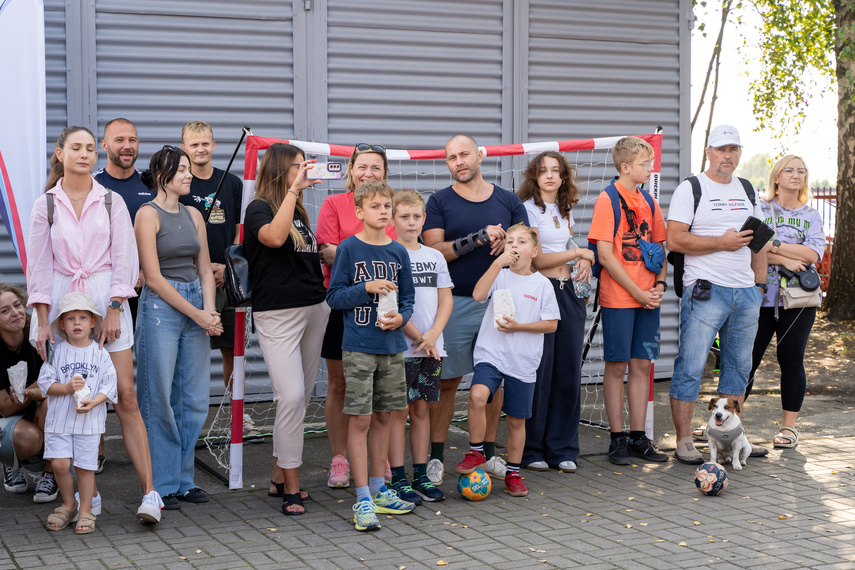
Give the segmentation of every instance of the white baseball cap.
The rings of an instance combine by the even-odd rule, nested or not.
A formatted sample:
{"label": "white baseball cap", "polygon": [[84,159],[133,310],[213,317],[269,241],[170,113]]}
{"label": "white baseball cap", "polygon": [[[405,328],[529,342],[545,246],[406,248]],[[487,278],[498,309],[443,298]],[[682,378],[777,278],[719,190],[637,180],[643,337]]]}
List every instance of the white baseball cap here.
{"label": "white baseball cap", "polygon": [[719,125],[712,129],[708,139],[708,147],[718,148],[730,145],[736,145],[742,147],[739,134],[735,127],[728,125]]}
{"label": "white baseball cap", "polygon": [[69,338],[59,324],[63,314],[75,310],[87,311],[93,314],[95,321],[95,326],[92,335],[96,338],[100,333],[102,322],[102,315],[96,310],[94,300],[87,294],[80,292],[72,292],[67,294],[60,300],[59,307],[59,314],[50,325],[54,333],[65,339]]}

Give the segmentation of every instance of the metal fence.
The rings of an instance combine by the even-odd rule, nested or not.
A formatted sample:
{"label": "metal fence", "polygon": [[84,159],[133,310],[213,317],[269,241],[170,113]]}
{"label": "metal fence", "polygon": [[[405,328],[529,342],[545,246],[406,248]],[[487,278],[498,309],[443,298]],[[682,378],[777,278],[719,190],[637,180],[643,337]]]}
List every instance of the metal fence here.
{"label": "metal fence", "polygon": [[829,275],[830,273],[837,209],[836,194],[836,188],[812,188],[813,198],[810,202],[810,206],[818,211],[822,217],[826,242],[825,251],[820,262],[816,266],[822,280],[822,288],[827,289]]}

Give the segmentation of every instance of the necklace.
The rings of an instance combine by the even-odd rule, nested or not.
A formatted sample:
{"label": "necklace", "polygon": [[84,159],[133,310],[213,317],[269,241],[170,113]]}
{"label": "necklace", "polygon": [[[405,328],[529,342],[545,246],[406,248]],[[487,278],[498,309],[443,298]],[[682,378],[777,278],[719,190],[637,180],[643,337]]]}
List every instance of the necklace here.
{"label": "necklace", "polygon": [[559,230],[561,225],[560,222],[560,211],[557,206],[553,203],[543,202],[549,208],[555,228]]}
{"label": "necklace", "polygon": [[72,203],[72,204],[76,205],[80,203],[83,199],[84,201],[88,195],[88,192],[81,197],[75,198],[70,195],[66,193],[66,195]]}

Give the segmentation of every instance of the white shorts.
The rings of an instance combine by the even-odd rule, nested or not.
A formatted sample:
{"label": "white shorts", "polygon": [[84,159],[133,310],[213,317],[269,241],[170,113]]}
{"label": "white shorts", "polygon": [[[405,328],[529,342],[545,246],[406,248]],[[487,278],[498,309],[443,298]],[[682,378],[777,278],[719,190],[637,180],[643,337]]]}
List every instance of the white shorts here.
{"label": "white shorts", "polygon": [[98,462],[98,450],[100,442],[101,434],[81,434],[45,433],[44,452],[44,459],[56,459],[73,458],[73,466],[80,469],[96,471]]}

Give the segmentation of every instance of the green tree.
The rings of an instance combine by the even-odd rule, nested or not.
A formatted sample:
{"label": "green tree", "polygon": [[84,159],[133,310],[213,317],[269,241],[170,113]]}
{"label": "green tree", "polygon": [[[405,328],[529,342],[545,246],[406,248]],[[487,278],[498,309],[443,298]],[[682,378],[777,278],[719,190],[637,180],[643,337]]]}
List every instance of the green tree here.
{"label": "green tree", "polygon": [[736,174],[741,177],[749,180],[758,192],[765,190],[768,184],[768,177],[773,162],[772,158],[767,154],[757,154],[746,160],[742,160],[737,169]]}

